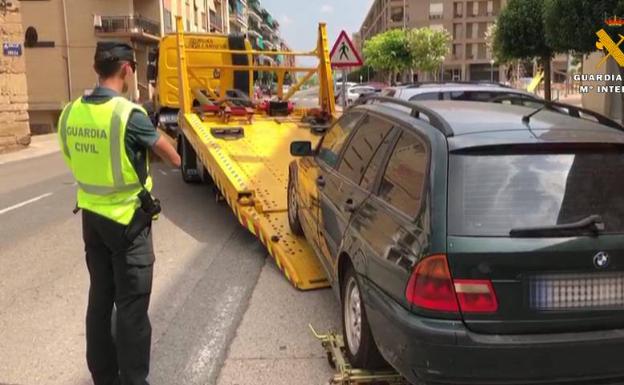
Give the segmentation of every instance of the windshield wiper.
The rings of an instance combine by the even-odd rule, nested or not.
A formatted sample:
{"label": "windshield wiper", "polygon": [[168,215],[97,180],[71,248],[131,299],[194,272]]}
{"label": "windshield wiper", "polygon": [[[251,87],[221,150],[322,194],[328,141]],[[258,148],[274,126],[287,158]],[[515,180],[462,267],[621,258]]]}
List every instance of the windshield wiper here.
{"label": "windshield wiper", "polygon": [[604,231],[605,226],[601,216],[593,214],[576,222],[547,226],[517,228],[511,229],[509,235],[512,237],[539,237],[556,236],[575,235],[579,233],[579,230],[589,230],[595,234]]}

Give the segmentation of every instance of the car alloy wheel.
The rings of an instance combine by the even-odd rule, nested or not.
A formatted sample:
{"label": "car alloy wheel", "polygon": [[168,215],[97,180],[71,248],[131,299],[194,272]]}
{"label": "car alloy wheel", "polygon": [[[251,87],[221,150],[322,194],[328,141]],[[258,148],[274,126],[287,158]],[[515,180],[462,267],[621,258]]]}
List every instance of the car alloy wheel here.
{"label": "car alloy wheel", "polygon": [[350,352],[354,355],[358,353],[360,347],[362,332],[362,305],[360,293],[355,277],[351,276],[346,286],[344,306],[345,328],[347,342]]}

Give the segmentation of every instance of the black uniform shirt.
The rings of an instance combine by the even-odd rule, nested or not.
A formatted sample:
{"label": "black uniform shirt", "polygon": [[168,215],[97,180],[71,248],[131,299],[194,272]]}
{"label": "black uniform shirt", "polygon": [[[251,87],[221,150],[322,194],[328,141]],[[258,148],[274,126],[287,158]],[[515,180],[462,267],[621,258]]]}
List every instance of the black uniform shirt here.
{"label": "black uniform shirt", "polygon": [[[160,136],[154,127],[148,116],[141,111],[135,110],[131,114],[127,123],[125,140],[126,150],[129,158],[141,180],[145,180],[147,167],[146,163],[147,155],[147,149],[154,145]],[[105,87],[96,87],[91,94],[83,97],[82,102],[89,104],[100,104],[108,102],[112,97],[121,96],[115,91]]]}

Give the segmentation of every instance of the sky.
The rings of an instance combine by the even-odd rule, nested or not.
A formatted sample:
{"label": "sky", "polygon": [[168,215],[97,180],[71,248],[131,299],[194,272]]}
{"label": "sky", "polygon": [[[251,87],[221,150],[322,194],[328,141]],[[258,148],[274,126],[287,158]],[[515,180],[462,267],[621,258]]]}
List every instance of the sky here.
{"label": "sky", "polygon": [[330,47],[337,38],[341,30],[345,30],[351,38],[352,33],[358,31],[371,5],[374,0],[260,0],[261,5],[280,23],[280,32],[282,37],[293,50],[300,51],[308,51],[314,49],[316,44],[318,23],[322,21],[327,23],[328,36],[330,41]]}

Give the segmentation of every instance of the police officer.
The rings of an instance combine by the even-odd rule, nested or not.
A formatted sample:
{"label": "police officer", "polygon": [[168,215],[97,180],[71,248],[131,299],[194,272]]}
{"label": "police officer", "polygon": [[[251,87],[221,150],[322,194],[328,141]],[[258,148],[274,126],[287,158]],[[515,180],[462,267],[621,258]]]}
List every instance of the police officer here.
{"label": "police officer", "polygon": [[[87,362],[95,385],[146,385],[149,368],[151,329],[148,312],[152,281],[154,257],[151,230],[151,219],[158,211],[158,202],[151,197],[152,180],[149,174],[149,149],[176,167],[180,166],[180,159],[174,148],[155,130],[144,109],[121,96],[128,88],[128,82],[136,69],[133,48],[126,44],[115,42],[99,42],[96,49],[94,68],[99,78],[99,84],[90,95],[79,98],[66,106],[59,119],[59,138],[64,157],[78,184],[77,209],[82,209],[83,234],[90,285],[86,322]],[[116,309],[116,339],[111,333],[113,305]]]}

